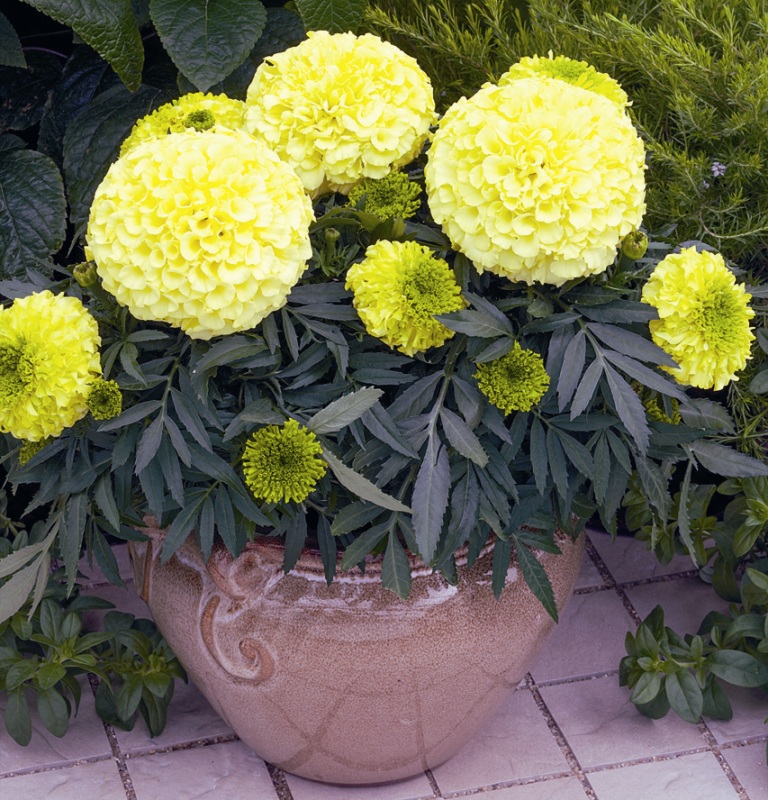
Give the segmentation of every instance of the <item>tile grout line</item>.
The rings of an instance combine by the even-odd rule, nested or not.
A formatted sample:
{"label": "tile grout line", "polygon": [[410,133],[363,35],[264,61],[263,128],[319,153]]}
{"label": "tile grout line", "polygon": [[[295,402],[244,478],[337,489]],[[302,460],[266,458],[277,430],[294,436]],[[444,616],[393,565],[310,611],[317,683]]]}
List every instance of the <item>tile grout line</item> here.
{"label": "tile grout line", "polygon": [[[138,800],[126,762],[126,759],[120,748],[114,728],[108,723],[102,720],[103,726],[109,742],[112,753],[112,757],[116,765],[123,787],[126,796],[126,800]],[[88,680],[95,699],[96,692],[98,685],[98,678],[92,673],[88,673]]]}
{"label": "tile grout line", "polygon": [[441,795],[445,800],[462,800],[462,798],[468,798],[472,800],[481,798],[484,793],[502,789],[543,784],[551,781],[574,777],[573,772],[570,770],[507,781],[503,781],[469,789],[459,790]]}
{"label": "tile grout line", "polygon": [[430,785],[434,798],[444,798],[444,796],[431,770],[432,769],[426,769],[424,773]]}
{"label": "tile grout line", "polygon": [[131,751],[126,751],[123,755],[126,760],[133,760],[143,758],[149,756],[173,752],[196,749],[218,744],[239,741],[239,737],[235,734],[229,734],[200,738],[183,742],[179,742],[169,745],[149,746]]}
{"label": "tile grout line", "polygon": [[90,764],[113,760],[113,754],[76,758],[56,764],[48,764],[36,765],[28,767],[22,767],[0,774],[0,782],[4,779],[63,770],[86,764]]}
{"label": "tile grout line", "polygon": [[700,717],[697,727],[715,758],[731,784],[737,793],[740,800],[750,800],[746,791],[723,755],[719,744],[709,728],[705,720]]}
{"label": "tile grout line", "polygon": [[265,762],[265,764],[277,796],[278,800],[294,800],[293,796],[287,781],[284,771],[275,765]]}
{"label": "tile grout line", "polygon": [[530,673],[525,676],[525,683],[527,688],[531,693],[540,711],[544,717],[546,723],[569,767],[573,776],[576,777],[589,800],[598,800],[597,796],[577,757],[544,700],[540,692],[536,686]]}

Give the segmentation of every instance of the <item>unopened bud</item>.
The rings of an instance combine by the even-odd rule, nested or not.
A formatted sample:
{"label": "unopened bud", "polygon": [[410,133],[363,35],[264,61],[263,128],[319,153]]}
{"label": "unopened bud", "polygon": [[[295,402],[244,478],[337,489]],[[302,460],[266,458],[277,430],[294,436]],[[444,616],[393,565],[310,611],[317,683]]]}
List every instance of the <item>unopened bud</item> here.
{"label": "unopened bud", "polygon": [[73,277],[81,287],[86,288],[96,285],[98,281],[98,277],[95,263],[91,261],[87,261],[76,265],[73,269]]}
{"label": "unopened bud", "polygon": [[324,234],[325,241],[327,245],[333,246],[337,243],[341,235],[338,229],[332,228],[326,228]]}
{"label": "unopened bud", "polygon": [[639,230],[635,230],[626,235],[622,241],[621,246],[621,251],[623,256],[634,261],[638,260],[645,255],[648,245],[648,239],[645,233]]}
{"label": "unopened bud", "polygon": [[184,118],[183,123],[185,127],[192,128],[200,132],[211,129],[215,123],[215,117],[211,111],[206,109],[201,109],[192,112]]}

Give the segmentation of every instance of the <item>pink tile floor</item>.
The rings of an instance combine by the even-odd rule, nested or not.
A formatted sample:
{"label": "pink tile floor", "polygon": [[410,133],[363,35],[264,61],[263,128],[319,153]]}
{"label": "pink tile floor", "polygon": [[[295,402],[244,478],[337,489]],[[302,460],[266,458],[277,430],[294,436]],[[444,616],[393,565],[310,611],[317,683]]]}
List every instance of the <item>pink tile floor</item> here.
{"label": "pink tile floor", "polygon": [[[557,630],[518,689],[479,735],[451,761],[408,781],[384,786],[345,788],[318,784],[286,774],[261,760],[243,744],[192,686],[178,685],[164,734],[152,741],[139,723],[133,732],[115,731],[96,717],[91,694],[85,690],[80,712],[65,739],[55,739],[37,722],[31,745],[24,749],[14,745],[0,725],[0,799],[5,800],[244,800],[424,800],[462,798],[477,800],[768,800],[768,769],[766,762],[768,698],[755,690],[731,691],[735,714],[731,722],[706,721],[694,727],[672,715],[654,722],[636,713],[616,675],[625,634],[660,601],[668,611],[668,623],[681,633],[694,632],[704,614],[718,605],[714,593],[698,579],[684,557],[663,568],[635,540],[591,533],[578,588]],[[147,616],[135,593],[102,585],[98,575],[91,575],[92,591],[112,599],[121,609]],[[127,567],[124,551],[117,558]]]}

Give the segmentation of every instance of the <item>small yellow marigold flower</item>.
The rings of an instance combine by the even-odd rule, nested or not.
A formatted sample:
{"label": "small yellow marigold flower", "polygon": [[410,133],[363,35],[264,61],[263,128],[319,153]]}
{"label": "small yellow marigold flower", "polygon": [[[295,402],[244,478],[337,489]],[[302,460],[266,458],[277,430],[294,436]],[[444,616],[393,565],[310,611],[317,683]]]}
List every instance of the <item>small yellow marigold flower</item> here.
{"label": "small yellow marigold flower", "polygon": [[351,266],[347,274],[346,287],[354,292],[353,303],[369,334],[380,339],[390,346],[409,356],[429,348],[442,345],[446,340],[454,336],[454,332],[435,319],[434,315],[447,313],[465,308],[466,304],[452,270],[446,262],[435,257],[429,248],[412,241],[405,242],[381,240],[367,248],[364,260]]}
{"label": "small yellow marigold flower", "polygon": [[295,172],[262,142],[243,131],[216,130],[204,133],[188,132],[140,143],[113,164],[96,192],[88,223],[86,255],[95,261],[105,288],[138,319],[169,322],[198,340],[250,329],[281,306],[305,269],[311,251],[308,228],[314,217],[311,204]]}
{"label": "small yellow marigold flower", "polygon": [[327,464],[320,456],[322,449],[316,435],[293,419],[289,419],[282,426],[271,425],[254,432],[247,441],[242,458],[245,483],[257,499],[272,503],[283,502],[301,502],[306,499],[327,471]]}
{"label": "small yellow marigold flower", "polygon": [[77,298],[53,294],[46,290],[14,301],[9,308],[0,309],[0,431],[10,433],[17,438],[33,442],[60,435],[64,429],[73,425],[87,413],[86,397],[91,384],[101,373],[99,350],[101,342],[96,322]]}
{"label": "small yellow marigold flower", "polygon": [[554,57],[552,51],[549,51],[548,57],[544,58],[537,55],[522,58],[518,63],[514,65],[499,79],[498,84],[503,85],[522,78],[539,78],[559,80],[604,96],[622,110],[630,104],[626,93],[617,81],[608,75],[597,70],[586,62],[572,59],[562,55]]}
{"label": "small yellow marigold flower", "polygon": [[221,128],[234,130],[243,129],[245,117],[245,105],[242,101],[230,98],[223,94],[216,95],[198,92],[187,94],[158,108],[138,121],[121,146],[120,156],[125,155],[139,143],[167,136],[169,134],[193,130],[202,131]]}
{"label": "small yellow marigold flower", "polygon": [[433,215],[455,247],[469,257],[481,271],[490,271],[515,281],[561,285],[568,280],[602,272],[613,262],[621,239],[640,224],[645,208],[644,148],[627,114],[604,96],[558,80],[522,78],[498,87],[488,83],[470,99],[461,98],[444,116],[430,146],[425,173],[429,205]]}
{"label": "small yellow marigold flower", "polygon": [[86,401],[93,418],[100,421],[114,418],[122,412],[122,393],[116,381],[112,380],[106,381],[100,378],[92,384]]}
{"label": "small yellow marigold flower", "polygon": [[325,31],[312,31],[302,43],[266,59],[257,69],[247,94],[246,128],[264,138],[295,169],[309,192],[315,197],[329,191],[348,192],[353,185],[365,177],[382,178],[393,168],[407,164],[419,153],[436,118],[432,88],[429,79],[413,58],[372,34],[357,36],[351,33],[331,34]]}
{"label": "small yellow marigold flower", "polygon": [[737,380],[736,373],[745,367],[754,337],[749,322],[755,315],[749,304],[751,297],[726,266],[720,254],[707,251],[697,252],[693,246],[666,257],[658,264],[643,289],[642,300],[658,309],[659,319],[649,322],[652,339],[678,363],[678,368],[665,368],[681,383],[704,389],[721,389],[733,380]]}
{"label": "small yellow marigold flower", "polygon": [[528,411],[541,400],[549,387],[550,379],[545,369],[543,361],[539,354],[530,350],[523,350],[516,341],[512,350],[500,358],[490,362],[479,364],[475,375],[479,388],[492,404],[499,408],[507,415],[515,411]]}
{"label": "small yellow marigold flower", "polygon": [[384,219],[397,218],[407,219],[413,216],[420,206],[420,200],[421,188],[418,183],[410,180],[406,174],[397,171],[393,171],[383,178],[379,179],[366,178],[352,188],[349,193],[349,203],[356,206],[363,199],[363,210]]}

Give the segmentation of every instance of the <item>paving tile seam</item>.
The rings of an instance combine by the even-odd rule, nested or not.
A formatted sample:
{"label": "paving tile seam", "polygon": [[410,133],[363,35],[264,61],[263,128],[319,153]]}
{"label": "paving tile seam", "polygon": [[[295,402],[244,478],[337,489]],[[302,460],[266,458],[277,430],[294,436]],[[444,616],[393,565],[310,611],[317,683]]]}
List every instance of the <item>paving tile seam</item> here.
{"label": "paving tile seam", "polygon": [[539,681],[532,678],[530,685],[526,688],[546,688],[552,686],[557,686],[574,683],[581,683],[596,680],[607,677],[615,677],[619,675],[620,670],[617,668],[610,670],[606,670],[598,672],[560,678],[547,679]]}
{"label": "paving tile seam", "polygon": [[719,744],[719,748],[722,750],[740,749],[754,744],[763,743],[768,743],[768,732],[764,735],[757,735],[734,740]]}
{"label": "paving tile seam", "polygon": [[22,767],[6,772],[0,772],[0,780],[21,776],[69,769],[73,767],[113,760],[116,760],[114,755],[111,753],[106,755],[94,756],[67,760],[54,764],[37,765],[29,767]]}
{"label": "paving tile seam", "polygon": [[275,765],[268,762],[264,762],[276,793],[278,800],[294,800],[293,796],[287,781],[284,771]]}
{"label": "paving tile seam", "polygon": [[140,747],[132,748],[123,752],[126,759],[136,759],[154,755],[178,751],[190,750],[209,746],[217,744],[227,743],[239,741],[239,737],[235,734],[227,734],[177,742],[173,744],[156,746],[148,745]]}
{"label": "paving tile seam", "polygon": [[546,723],[574,777],[578,780],[589,800],[599,800],[576,755],[566,737],[552,714],[538,689],[533,683],[532,675],[528,673],[525,677],[526,685],[544,718]]}
{"label": "paving tile seam", "polygon": [[528,777],[515,780],[498,782],[468,789],[445,793],[446,794],[439,796],[447,800],[453,800],[466,797],[479,797],[489,792],[503,789],[544,783],[558,779],[571,778],[575,777],[572,771],[559,771],[561,772],[549,773],[538,776]]}
{"label": "paving tile seam", "polygon": [[736,775],[721,752],[720,747],[715,737],[704,720],[702,718],[696,725],[705,740],[708,744],[712,753],[734,789],[738,794],[740,800],[750,800],[749,796]]}
{"label": "paving tile seam", "polygon": [[[121,749],[114,729],[109,723],[102,721],[103,728],[106,734],[114,758],[127,800],[138,800],[133,785],[132,779],[126,763],[126,759]],[[90,687],[95,699],[97,689],[100,681],[94,673],[88,673],[88,680]]]}
{"label": "paving tile seam", "polygon": [[444,795],[442,794],[435,777],[431,770],[432,769],[426,769],[424,773],[430,785],[433,794],[433,798],[443,798]]}

